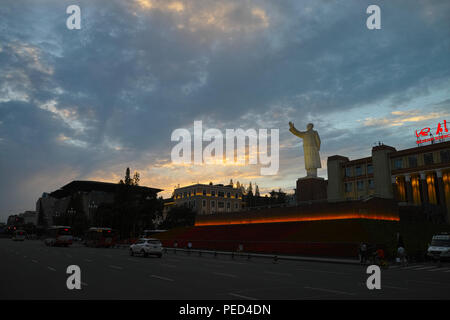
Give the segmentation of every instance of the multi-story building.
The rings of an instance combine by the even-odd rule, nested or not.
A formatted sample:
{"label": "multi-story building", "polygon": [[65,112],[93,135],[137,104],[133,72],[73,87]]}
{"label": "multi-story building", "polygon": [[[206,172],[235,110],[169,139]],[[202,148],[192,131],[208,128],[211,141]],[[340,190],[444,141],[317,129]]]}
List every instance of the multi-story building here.
{"label": "multi-story building", "polygon": [[441,207],[447,215],[447,221],[450,221],[450,141],[396,151],[393,147],[385,145],[379,145],[372,148],[372,156],[354,160],[350,160],[346,157],[336,155],[328,158],[328,201],[336,201],[362,199],[372,196],[395,199],[401,204],[416,205],[429,204]]}
{"label": "multi-story building", "polygon": [[196,184],[179,188],[174,190],[173,201],[176,206],[185,205],[190,207],[198,214],[210,214],[224,212],[236,212],[242,210],[242,199],[243,197],[241,188],[235,188],[231,185],[215,184],[217,185],[209,184]]}

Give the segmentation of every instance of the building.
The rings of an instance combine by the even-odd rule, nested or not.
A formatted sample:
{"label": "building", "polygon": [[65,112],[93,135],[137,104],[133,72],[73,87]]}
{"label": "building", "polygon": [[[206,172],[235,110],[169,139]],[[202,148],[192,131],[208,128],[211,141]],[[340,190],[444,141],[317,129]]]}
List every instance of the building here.
{"label": "building", "polygon": [[346,157],[338,155],[328,157],[328,186],[327,193],[329,202],[348,200],[364,199],[370,197],[376,197],[394,199],[401,205],[410,205],[415,206],[430,205],[441,209],[448,223],[450,220],[450,141],[401,150],[397,150],[393,147],[381,144],[372,148],[372,156],[354,160],[350,160]]}
{"label": "building", "polygon": [[[92,181],[73,181],[59,189],[50,193],[45,193],[38,200],[36,204],[36,211],[38,214],[38,224],[42,226],[48,226],[53,225],[56,218],[72,213],[76,210],[73,207],[76,201],[78,209],[87,219],[90,224],[93,221],[98,207],[103,204],[110,204],[114,202],[116,194],[121,185],[116,183],[112,183]],[[163,191],[159,189],[140,186],[132,186],[132,192],[136,197],[151,198],[156,198],[158,192]]]}
{"label": "building", "polygon": [[238,188],[235,188],[231,185],[215,184],[217,185],[209,184],[196,184],[174,189],[173,201],[168,202],[167,206],[172,205],[180,206],[185,205],[193,209],[198,215],[206,214],[210,214],[224,212],[236,212],[242,210],[242,200],[243,198],[242,189]]}

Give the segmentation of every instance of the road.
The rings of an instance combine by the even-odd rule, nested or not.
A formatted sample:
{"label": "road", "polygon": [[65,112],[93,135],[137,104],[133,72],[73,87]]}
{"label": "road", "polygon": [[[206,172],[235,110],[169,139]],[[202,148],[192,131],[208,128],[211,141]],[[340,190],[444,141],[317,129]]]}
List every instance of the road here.
{"label": "road", "polygon": [[[450,299],[450,265],[444,264],[440,267],[430,264],[412,265],[404,268],[394,267],[381,271],[381,290],[368,290],[366,284],[367,275],[364,267],[356,265],[297,261],[274,261],[264,258],[247,259],[242,257],[233,259],[229,256],[219,256],[178,253],[169,253],[160,258],[130,256],[127,249],[88,248],[78,245],[66,248],[54,247],[47,247],[40,241],[14,242],[8,239],[0,239],[0,299],[193,299],[212,300],[219,299],[244,300],[277,299],[287,300],[298,299]],[[69,265],[78,265],[81,269],[82,290],[68,290],[66,286],[67,277],[66,270]]]}

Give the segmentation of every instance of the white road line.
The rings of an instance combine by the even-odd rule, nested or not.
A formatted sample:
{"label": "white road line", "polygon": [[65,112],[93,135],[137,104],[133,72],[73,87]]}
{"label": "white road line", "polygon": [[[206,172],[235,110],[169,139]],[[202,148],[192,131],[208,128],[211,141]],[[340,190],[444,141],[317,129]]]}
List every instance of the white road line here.
{"label": "white road line", "polygon": [[88,286],[88,284],[84,282],[81,282],[81,285],[86,286]]}
{"label": "white road line", "polygon": [[36,260],[30,260],[34,263],[38,263],[38,261]]}
{"label": "white road line", "polygon": [[26,254],[25,256],[22,257],[27,258]]}
{"label": "white road line", "polygon": [[227,277],[237,278],[237,276],[232,274],[224,273],[217,272],[213,272],[213,274]]}
{"label": "white road line", "polygon": [[406,288],[392,286],[382,285],[382,288],[396,289],[401,290],[409,290]]}
{"label": "white road line", "polygon": [[426,270],[429,271],[433,272],[436,271],[444,271],[448,269],[449,268],[444,268],[436,267],[433,269]]}
{"label": "white road line", "polygon": [[119,270],[123,270],[123,268],[118,266],[110,265],[108,266],[111,268],[113,268]]}
{"label": "white road line", "polygon": [[56,271],[57,270],[53,268],[48,266],[47,268],[52,271]]}
{"label": "white road line", "polygon": [[309,289],[319,291],[327,292],[331,293],[335,293],[349,295],[354,295],[354,293],[351,293],[340,291],[329,289],[320,288],[308,287],[304,287],[305,289]]}
{"label": "white road line", "polygon": [[171,268],[176,268],[176,265],[167,264],[163,263],[162,263],[159,265]]}
{"label": "white road line", "polygon": [[412,269],[416,271],[419,270],[423,270],[432,269],[436,267],[434,266],[429,266],[420,268]]}
{"label": "white road line", "polygon": [[229,295],[240,298],[248,300],[259,300],[255,298],[242,295],[233,293],[229,293]]}
{"label": "white road line", "polygon": [[423,267],[423,265],[416,265],[412,266],[405,267],[402,269],[413,269]]}
{"label": "white road line", "polygon": [[450,270],[446,271],[443,271],[447,273],[448,272],[450,272]]}
{"label": "white road line", "polygon": [[286,276],[292,276],[292,274],[288,273],[273,272],[269,271],[264,271],[264,273],[269,274],[275,275]]}
{"label": "white road line", "polygon": [[151,277],[156,278],[162,280],[168,281],[172,281],[172,282],[175,280],[168,278],[164,277],[155,275],[151,275]]}
{"label": "white road line", "polygon": [[309,269],[302,269],[298,268],[300,269],[296,269],[300,271],[310,272],[314,272],[325,273],[334,274],[345,275],[349,275],[349,273],[336,272],[330,271],[319,270]]}

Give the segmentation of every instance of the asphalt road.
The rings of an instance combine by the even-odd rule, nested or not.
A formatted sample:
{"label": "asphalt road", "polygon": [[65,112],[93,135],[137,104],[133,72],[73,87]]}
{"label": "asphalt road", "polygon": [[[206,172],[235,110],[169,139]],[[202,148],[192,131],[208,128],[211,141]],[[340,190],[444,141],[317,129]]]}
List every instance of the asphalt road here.
{"label": "asphalt road", "polygon": [[[432,264],[411,265],[404,268],[394,267],[381,271],[381,290],[368,290],[366,284],[368,274],[363,266],[317,262],[289,261],[279,261],[275,263],[271,259],[257,258],[249,260],[242,257],[233,259],[229,256],[218,256],[177,253],[167,253],[162,258],[150,257],[131,257],[127,249],[88,248],[76,245],[67,248],[47,247],[40,241],[14,242],[8,239],[0,239],[0,299],[203,299],[243,299],[247,300],[274,299],[450,299],[450,265],[436,266]],[[78,265],[81,269],[82,290],[68,290],[66,284],[67,277],[66,270],[69,265]]]}

